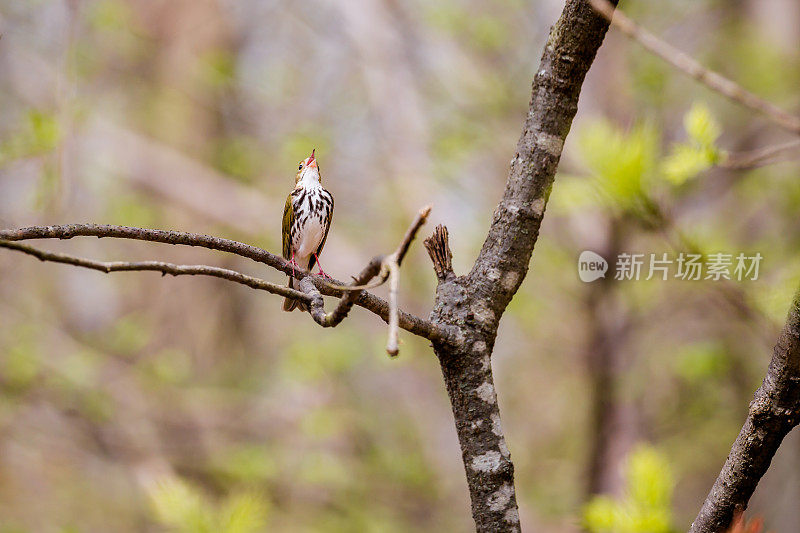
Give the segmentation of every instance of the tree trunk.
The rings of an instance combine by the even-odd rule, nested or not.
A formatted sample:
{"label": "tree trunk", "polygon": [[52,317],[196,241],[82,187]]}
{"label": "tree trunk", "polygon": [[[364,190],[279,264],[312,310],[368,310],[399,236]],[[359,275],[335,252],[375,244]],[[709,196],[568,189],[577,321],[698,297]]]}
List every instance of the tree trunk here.
{"label": "tree trunk", "polygon": [[800,421],[800,292],[795,297],[785,325],[776,345],[764,380],[750,405],[748,416],[721,471],[691,528],[690,533],[716,533],[728,530],[736,514],[744,511],[759,481],[769,467],[771,461],[783,439]]}
{"label": "tree trunk", "polygon": [[458,277],[453,273],[446,229],[441,227],[425,242],[439,280],[436,301],[431,317],[434,323],[458,330],[453,341],[434,343],[452,406],[471,498],[473,516],[478,532],[520,531],[511,458],[501,425],[491,368],[491,355],[500,318],[526,275],[565,140],[575,114],[583,81],[608,28],[608,22],[584,0],[568,0],[560,18],[552,28],[533,82],[529,110],[511,167],[503,198],[495,212],[489,233],[470,274]]}

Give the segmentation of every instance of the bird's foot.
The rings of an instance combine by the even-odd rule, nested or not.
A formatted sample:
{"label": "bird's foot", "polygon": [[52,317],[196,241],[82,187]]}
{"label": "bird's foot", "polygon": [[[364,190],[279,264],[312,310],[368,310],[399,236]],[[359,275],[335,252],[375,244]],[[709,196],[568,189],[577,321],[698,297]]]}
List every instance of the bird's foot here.
{"label": "bird's foot", "polygon": [[317,275],[321,276],[324,279],[332,280],[333,278],[324,272],[322,268],[321,263],[318,258],[317,254],[313,254],[317,264],[319,271]]}

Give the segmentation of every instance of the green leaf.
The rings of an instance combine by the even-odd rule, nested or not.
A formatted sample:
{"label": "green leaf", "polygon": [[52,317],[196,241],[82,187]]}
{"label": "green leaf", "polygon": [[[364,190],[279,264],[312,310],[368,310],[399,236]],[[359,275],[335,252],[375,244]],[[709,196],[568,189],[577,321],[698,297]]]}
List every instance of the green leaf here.
{"label": "green leaf", "polygon": [[604,533],[614,531],[619,521],[619,506],[615,501],[608,497],[604,496],[597,496],[590,501],[584,508],[584,524],[587,529],[594,533]]}
{"label": "green leaf", "polygon": [[673,147],[672,153],[663,160],[662,167],[662,171],[667,180],[675,185],[680,185],[704,171],[709,169],[713,164],[707,150],[685,144],[678,144]]}
{"label": "green leaf", "polygon": [[105,210],[108,218],[113,220],[119,224],[134,226],[151,227],[159,225],[158,211],[151,200],[142,194],[128,192],[113,195],[108,201]]}
{"label": "green leaf", "polygon": [[187,352],[173,348],[167,348],[162,350],[146,362],[144,368],[149,377],[155,378],[156,382],[160,384],[164,383],[174,385],[183,383],[192,374],[192,363],[191,358]]}
{"label": "green leaf", "polygon": [[722,131],[707,106],[701,103],[695,103],[690,110],[684,117],[684,126],[689,137],[688,142],[681,143],[674,145],[671,152],[663,161],[661,167],[664,177],[674,185],[681,185],[690,179],[707,170],[717,163],[722,155],[715,143]]}
{"label": "green leaf", "polygon": [[656,508],[668,508],[672,494],[673,482],[672,475],[669,465],[663,455],[650,447],[643,446],[633,451],[629,457],[627,475],[630,494],[632,501],[641,507]]}
{"label": "green leaf", "polygon": [[253,492],[235,494],[229,497],[220,505],[214,505],[203,496],[198,489],[175,477],[162,480],[151,490],[149,495],[156,519],[170,531],[185,533],[253,533],[265,528],[268,513],[267,500],[258,494]]}
{"label": "green leaf", "polygon": [[701,103],[695,103],[690,110],[684,117],[684,126],[691,140],[696,144],[704,148],[713,148],[721,132],[720,126],[716,121],[707,106]]}
{"label": "green leaf", "polygon": [[638,211],[646,203],[646,199],[657,164],[656,159],[658,148],[658,134],[652,126],[640,125],[627,132],[622,131],[606,121],[595,121],[582,130],[578,137],[579,149],[586,165],[595,177],[598,190],[609,204],[630,211]]}
{"label": "green leaf", "polygon": [[672,533],[671,523],[671,519],[669,511],[664,509],[635,509],[627,518],[626,531],[633,533]]}
{"label": "green leaf", "polygon": [[630,454],[627,462],[626,473],[627,492],[624,498],[616,501],[606,496],[596,496],[583,508],[583,524],[591,533],[670,533],[672,529],[671,501],[673,486],[673,479],[669,465],[663,455],[651,447],[641,446]]}
{"label": "green leaf", "polygon": [[219,514],[219,531],[226,533],[253,533],[262,529],[266,526],[267,509],[264,498],[254,493],[245,493],[232,496],[223,504]]}
{"label": "green leaf", "polygon": [[169,478],[159,482],[151,491],[150,495],[151,503],[157,519],[163,524],[175,531],[190,533],[211,533],[217,531],[213,526],[213,518],[199,492],[188,484],[176,478]]}
{"label": "green leaf", "polygon": [[508,29],[501,20],[495,17],[487,15],[481,16],[474,16],[470,18],[471,22],[471,37],[470,41],[482,49],[491,51],[501,49],[508,41],[509,37],[509,33]]}

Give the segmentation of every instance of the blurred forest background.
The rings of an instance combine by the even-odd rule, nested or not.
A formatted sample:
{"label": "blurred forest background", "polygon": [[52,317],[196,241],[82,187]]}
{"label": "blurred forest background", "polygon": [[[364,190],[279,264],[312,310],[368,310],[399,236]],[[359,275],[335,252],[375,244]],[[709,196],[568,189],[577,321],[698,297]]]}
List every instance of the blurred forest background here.
{"label": "blurred forest background", "polygon": [[[550,26],[564,5],[557,0],[329,1],[186,0],[0,0],[0,226],[93,222],[183,230],[235,238],[279,253],[281,213],[299,161],[315,147],[326,187],[336,196],[336,211],[322,263],[330,274],[346,280],[374,255],[392,250],[419,206],[434,204],[431,222],[449,225],[456,273],[464,273],[476,257],[504,184],[528,104],[530,85]],[[385,357],[385,324],[359,308],[337,329],[322,330],[305,315],[282,313],[279,298],[220,280],[141,273],[98,274],[2,251],[0,255],[0,532],[211,531],[470,531],[473,527],[460,453],[438,364],[426,343],[403,332],[400,358]],[[522,525],[532,531],[685,531],[719,471],[759,384],[800,274],[800,183],[797,164],[790,161],[750,170],[723,169],[724,151],[739,152],[786,142],[789,136],[672,70],[612,29],[587,79],[527,279],[508,310],[495,348],[494,369],[506,434],[515,465]],[[800,106],[800,5],[794,0],[681,0],[674,2],[623,2],[626,12],[670,42],[788,110]],[[758,281],[581,281],[577,278],[577,257],[586,248],[611,258],[621,251],[678,255],[681,250],[763,254]],[[749,514],[763,516],[770,532],[796,531],[800,516],[800,439],[796,432],[786,440],[751,503]],[[283,283],[283,277],[239,257],[155,244],[83,238],[41,245],[99,259],[152,259],[220,265]],[[436,278],[418,242],[402,267],[401,306],[422,316],[431,308]],[[653,521],[630,525],[641,510]]]}

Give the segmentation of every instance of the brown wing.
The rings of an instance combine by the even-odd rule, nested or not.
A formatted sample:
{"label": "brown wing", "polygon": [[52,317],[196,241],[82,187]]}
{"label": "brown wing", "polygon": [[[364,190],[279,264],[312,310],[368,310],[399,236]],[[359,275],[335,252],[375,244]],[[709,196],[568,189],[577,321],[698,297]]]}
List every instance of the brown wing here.
{"label": "brown wing", "polygon": [[282,254],[285,259],[291,259],[291,228],[294,222],[293,196],[291,193],[286,200],[282,224]]}
{"label": "brown wing", "polygon": [[[334,200],[333,196],[326,189],[325,192],[329,195],[331,202],[331,207],[327,218],[325,222],[325,230],[322,241],[316,251],[316,255],[319,256],[321,253],[326,242],[329,230],[331,225],[334,207]],[[309,261],[309,270],[311,270],[317,261],[313,255]]]}

